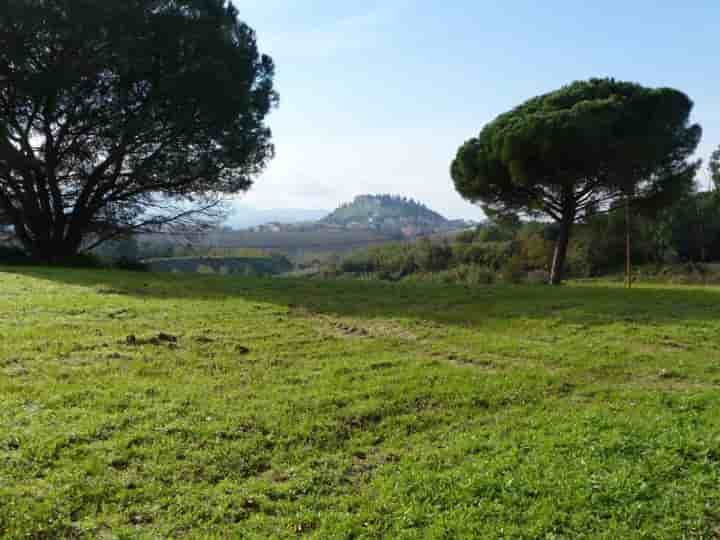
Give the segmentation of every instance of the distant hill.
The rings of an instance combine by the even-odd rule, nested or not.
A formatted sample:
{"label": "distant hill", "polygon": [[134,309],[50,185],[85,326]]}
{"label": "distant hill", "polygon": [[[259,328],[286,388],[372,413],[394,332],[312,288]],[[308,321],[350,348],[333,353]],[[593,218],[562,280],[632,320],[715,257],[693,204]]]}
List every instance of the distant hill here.
{"label": "distant hill", "polygon": [[271,223],[284,223],[288,224],[308,222],[314,222],[321,219],[330,212],[326,210],[298,209],[272,209],[262,210],[238,204],[235,204],[225,225],[238,229],[245,229]]}
{"label": "distant hill", "polygon": [[349,226],[355,224],[359,226],[381,226],[385,224],[399,225],[426,226],[444,226],[449,223],[447,219],[438,213],[433,211],[423,204],[412,199],[398,196],[386,195],[359,195],[351,202],[342,205],[322,220],[323,223],[344,226]]}

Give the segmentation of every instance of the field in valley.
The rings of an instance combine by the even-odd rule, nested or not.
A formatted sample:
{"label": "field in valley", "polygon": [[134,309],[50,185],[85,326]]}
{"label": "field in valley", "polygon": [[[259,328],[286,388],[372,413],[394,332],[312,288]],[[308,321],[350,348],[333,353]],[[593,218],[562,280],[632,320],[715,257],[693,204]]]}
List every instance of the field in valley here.
{"label": "field in valley", "polygon": [[336,280],[265,279],[15,267],[0,273],[0,538],[393,538],[720,538],[720,289],[654,286],[626,291],[614,285],[595,283],[554,288],[513,286],[477,287]]}

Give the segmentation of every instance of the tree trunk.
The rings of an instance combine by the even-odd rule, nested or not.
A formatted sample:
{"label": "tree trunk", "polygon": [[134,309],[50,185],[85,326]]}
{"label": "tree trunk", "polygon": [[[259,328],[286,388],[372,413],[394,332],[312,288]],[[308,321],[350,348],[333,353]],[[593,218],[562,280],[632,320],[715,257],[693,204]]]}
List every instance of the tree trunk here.
{"label": "tree trunk", "polygon": [[625,213],[626,241],[626,247],[625,276],[626,286],[628,289],[632,288],[632,276],[631,245],[631,219],[630,196],[626,196]]}
{"label": "tree trunk", "polygon": [[552,285],[561,285],[564,277],[564,268],[573,220],[566,217],[564,220],[560,222],[560,230],[558,238],[556,242],[551,272],[550,281]]}
{"label": "tree trunk", "polygon": [[15,228],[17,237],[21,242],[27,254],[37,261],[49,265],[60,263],[78,254],[81,244],[81,239],[73,238],[69,237],[65,230],[56,230],[58,227],[51,227],[47,230],[37,231],[29,231],[24,224],[16,224]]}

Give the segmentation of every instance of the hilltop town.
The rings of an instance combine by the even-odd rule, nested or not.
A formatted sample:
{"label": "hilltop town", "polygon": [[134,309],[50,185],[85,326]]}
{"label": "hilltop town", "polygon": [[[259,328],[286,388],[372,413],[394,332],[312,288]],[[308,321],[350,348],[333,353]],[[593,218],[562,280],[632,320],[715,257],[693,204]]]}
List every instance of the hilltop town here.
{"label": "hilltop town", "polygon": [[359,195],[351,202],[343,204],[327,216],[319,221],[287,224],[275,222],[248,228],[247,232],[302,232],[365,231],[377,233],[399,239],[416,237],[466,229],[476,224],[463,220],[450,220],[419,202],[412,199],[395,195]]}

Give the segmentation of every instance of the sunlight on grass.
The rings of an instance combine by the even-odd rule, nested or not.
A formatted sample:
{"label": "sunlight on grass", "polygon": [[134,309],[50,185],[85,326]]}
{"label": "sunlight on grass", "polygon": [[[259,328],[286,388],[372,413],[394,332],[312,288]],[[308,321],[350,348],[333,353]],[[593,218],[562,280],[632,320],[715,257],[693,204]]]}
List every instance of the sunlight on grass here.
{"label": "sunlight on grass", "polygon": [[561,287],[466,287],[350,281],[306,281],[139,274],[106,271],[14,269],[0,275],[0,530],[7,538],[288,538],[303,535],[312,538],[650,538],[713,537],[719,528],[720,482],[720,291],[713,289],[642,287],[629,291],[599,283]]}

